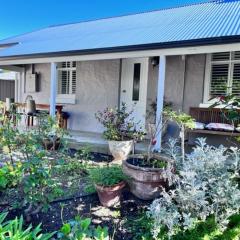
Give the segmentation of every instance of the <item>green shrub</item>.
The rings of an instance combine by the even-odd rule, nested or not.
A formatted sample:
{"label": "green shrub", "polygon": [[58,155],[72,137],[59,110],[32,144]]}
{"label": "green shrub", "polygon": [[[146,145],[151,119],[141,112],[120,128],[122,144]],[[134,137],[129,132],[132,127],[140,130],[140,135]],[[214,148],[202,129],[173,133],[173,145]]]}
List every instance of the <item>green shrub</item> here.
{"label": "green shrub", "polygon": [[7,216],[7,213],[3,213],[1,214],[0,215],[0,239],[3,240],[50,240],[53,236],[56,233],[51,233],[45,234],[41,233],[41,229],[39,224],[36,228],[32,228],[32,226],[31,225],[26,228],[23,227],[24,223],[22,217],[18,218],[13,219],[15,220],[5,221],[5,220]]}
{"label": "green shrub", "polygon": [[126,178],[122,171],[122,169],[120,166],[116,165],[111,165],[113,166],[108,166],[92,168],[89,169],[89,175],[92,182],[93,183],[101,186],[105,186],[106,187],[115,185],[125,180]]}
{"label": "green shrub", "polygon": [[58,234],[58,238],[62,240],[109,240],[108,231],[109,230],[105,227],[103,228],[99,226],[95,227],[91,225],[91,220],[92,219],[88,218],[83,219],[79,217],[76,217],[75,220],[68,222],[70,223],[65,223]]}
{"label": "green shrub", "polygon": [[14,165],[6,165],[1,167],[0,170],[0,191],[2,191],[8,188],[16,187],[20,182],[22,179],[23,175],[22,168],[22,164],[20,163],[18,163]]}
{"label": "green shrub", "polygon": [[[188,230],[177,229],[175,234],[170,238],[172,240],[239,240],[240,232],[240,214],[234,215],[229,218],[230,222],[225,230],[220,229],[216,223],[214,217],[210,217],[205,221],[198,221],[194,227]],[[144,213],[134,218],[127,219],[126,225],[127,229],[133,234],[132,239],[135,240],[152,240],[153,238],[151,230],[153,226],[153,220],[147,216],[146,213]],[[169,240],[169,238],[166,228],[163,228],[156,238],[158,240]]]}
{"label": "green shrub", "polygon": [[122,103],[121,107],[120,108],[114,107],[116,108],[107,108],[102,111],[98,111],[95,115],[96,119],[100,122],[99,123],[103,125],[106,129],[103,134],[104,138],[108,140],[111,140],[120,141],[132,139],[137,140],[142,140],[145,134],[141,126],[139,129],[140,122],[136,123],[136,121],[133,116],[133,110],[129,111],[128,110],[126,104],[127,103]]}

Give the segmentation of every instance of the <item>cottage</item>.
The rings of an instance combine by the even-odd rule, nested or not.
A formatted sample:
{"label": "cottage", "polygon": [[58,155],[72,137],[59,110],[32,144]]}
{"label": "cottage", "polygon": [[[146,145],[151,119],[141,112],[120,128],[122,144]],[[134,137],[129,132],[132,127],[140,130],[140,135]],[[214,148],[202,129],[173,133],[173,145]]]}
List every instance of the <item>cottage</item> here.
{"label": "cottage", "polygon": [[[240,81],[240,1],[211,1],[211,2],[149,12],[63,25],[54,26],[0,41],[0,68],[18,72],[16,102],[24,102],[27,96],[31,95],[37,104],[50,104],[50,115],[55,115],[55,106],[61,104],[70,115],[67,128],[73,131],[92,133],[99,133],[103,130],[94,117],[95,112],[109,106],[116,106],[125,101],[129,107],[134,106],[136,119],[140,121],[144,127],[147,123],[147,115],[152,109],[152,105],[156,102],[157,118],[163,109],[164,102],[171,103],[174,109],[189,113],[191,107],[209,107],[209,100],[225,94],[230,91],[238,95],[240,91],[239,85]],[[220,139],[212,135],[213,140]],[[157,145],[160,149],[160,140]]]}

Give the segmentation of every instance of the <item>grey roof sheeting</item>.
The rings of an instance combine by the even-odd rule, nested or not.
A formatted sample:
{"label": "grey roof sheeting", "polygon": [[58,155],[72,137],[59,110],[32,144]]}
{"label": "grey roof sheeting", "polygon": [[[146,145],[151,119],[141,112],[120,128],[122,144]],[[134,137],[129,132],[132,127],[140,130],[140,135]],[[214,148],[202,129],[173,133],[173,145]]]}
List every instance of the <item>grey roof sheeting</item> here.
{"label": "grey roof sheeting", "polygon": [[8,58],[20,56],[36,55],[40,55],[72,52],[76,51],[84,53],[88,52],[91,53],[117,49],[121,50],[133,47],[136,48],[141,46],[145,48],[156,45],[159,48],[175,43],[176,47],[183,43],[186,45],[195,44],[216,42],[220,42],[226,39],[230,42],[233,41],[240,41],[240,0],[227,0],[223,1],[213,1],[206,3],[192,5],[137,14],[77,23],[50,27],[33,32],[0,41],[0,45],[10,46],[0,51],[0,58]]}

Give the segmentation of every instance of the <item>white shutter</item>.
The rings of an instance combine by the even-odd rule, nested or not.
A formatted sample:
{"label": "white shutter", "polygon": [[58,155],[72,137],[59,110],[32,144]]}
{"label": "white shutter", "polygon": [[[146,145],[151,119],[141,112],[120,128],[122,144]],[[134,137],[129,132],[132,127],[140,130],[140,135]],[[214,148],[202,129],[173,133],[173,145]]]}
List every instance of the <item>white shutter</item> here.
{"label": "white shutter", "polygon": [[233,52],[233,60],[240,60],[240,51],[235,51],[237,52]]}
{"label": "white shutter", "polygon": [[232,83],[232,94],[239,96],[240,96],[240,63],[235,63],[233,67]]}
{"label": "white shutter", "polygon": [[59,94],[69,94],[69,71],[64,70],[60,70],[62,71],[59,71],[59,76],[60,74],[59,78],[60,82],[59,80]]}
{"label": "white shutter", "polygon": [[76,92],[76,70],[73,70],[72,73],[72,80],[71,78],[72,86],[72,94],[75,94]]}
{"label": "white shutter", "polygon": [[216,53],[212,54],[212,60],[213,62],[218,61],[226,61],[230,60],[230,52],[223,52],[221,53]]}
{"label": "white shutter", "polygon": [[63,62],[58,65],[58,94],[75,94],[76,92],[76,62]]}
{"label": "white shutter", "polygon": [[210,85],[210,98],[226,95],[227,93],[228,80],[229,72],[229,64],[213,64],[211,68]]}

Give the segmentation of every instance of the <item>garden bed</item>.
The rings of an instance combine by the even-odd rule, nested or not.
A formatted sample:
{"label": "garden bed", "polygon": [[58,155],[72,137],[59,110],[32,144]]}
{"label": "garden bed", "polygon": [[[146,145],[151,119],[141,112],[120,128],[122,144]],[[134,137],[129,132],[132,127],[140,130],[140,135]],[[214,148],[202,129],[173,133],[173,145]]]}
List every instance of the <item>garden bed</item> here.
{"label": "garden bed", "polygon": [[[143,211],[149,206],[150,202],[148,201],[142,201],[133,196],[128,190],[125,190],[122,198],[120,206],[112,208],[106,208],[100,205],[97,194],[93,194],[86,196],[74,199],[62,201],[57,201],[51,204],[49,209],[46,213],[42,212],[37,214],[31,218],[29,222],[25,222],[29,224],[31,223],[35,226],[42,222],[42,228],[44,232],[50,232],[59,230],[63,224],[62,221],[67,222],[73,219],[78,215],[82,217],[91,217],[93,224],[104,226],[108,226],[111,236],[115,231],[114,240],[133,239],[134,233],[129,229],[125,226],[126,221],[129,217],[133,218]],[[20,210],[11,210],[8,215],[8,219],[12,219],[16,217],[24,214],[24,212]],[[6,208],[0,208],[0,212],[6,211]]]}

